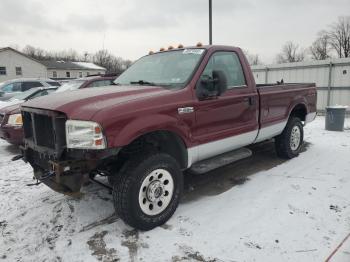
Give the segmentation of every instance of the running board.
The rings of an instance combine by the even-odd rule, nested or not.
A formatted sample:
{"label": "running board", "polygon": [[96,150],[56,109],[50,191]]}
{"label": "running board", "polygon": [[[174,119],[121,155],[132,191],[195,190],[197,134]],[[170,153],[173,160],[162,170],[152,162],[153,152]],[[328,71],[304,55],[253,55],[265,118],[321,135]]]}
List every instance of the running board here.
{"label": "running board", "polygon": [[193,164],[189,171],[195,174],[202,174],[213,170],[218,168],[232,163],[237,161],[251,156],[252,155],[252,151],[250,149],[246,148],[242,148],[222,154]]}

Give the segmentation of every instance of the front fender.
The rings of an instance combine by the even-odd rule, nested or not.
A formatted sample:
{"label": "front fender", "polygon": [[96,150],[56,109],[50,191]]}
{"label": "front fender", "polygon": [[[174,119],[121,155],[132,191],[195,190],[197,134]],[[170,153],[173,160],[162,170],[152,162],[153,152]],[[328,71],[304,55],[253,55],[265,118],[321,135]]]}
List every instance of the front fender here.
{"label": "front fender", "polygon": [[145,134],[157,131],[169,131],[174,133],[181,137],[187,147],[189,147],[191,134],[189,126],[185,122],[173,117],[166,115],[160,114],[153,115],[142,117],[137,118],[124,125],[117,134],[111,134],[108,138],[108,147],[119,147],[127,145],[139,137]]}

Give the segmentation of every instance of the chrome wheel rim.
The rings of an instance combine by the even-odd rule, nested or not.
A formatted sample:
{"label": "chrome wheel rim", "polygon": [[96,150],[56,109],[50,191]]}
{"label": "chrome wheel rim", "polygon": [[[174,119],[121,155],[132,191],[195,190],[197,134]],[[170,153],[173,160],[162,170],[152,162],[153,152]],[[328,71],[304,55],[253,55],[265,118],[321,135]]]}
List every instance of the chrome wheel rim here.
{"label": "chrome wheel rim", "polygon": [[291,133],[290,146],[293,151],[297,150],[300,144],[301,138],[301,132],[299,127],[298,126],[294,126],[292,129]]}
{"label": "chrome wheel rim", "polygon": [[143,181],[139,191],[139,204],[142,211],[146,214],[151,216],[158,215],[166,209],[170,203],[173,195],[174,187],[174,183],[173,179],[171,175],[167,170],[163,169],[156,169],[149,174]]}

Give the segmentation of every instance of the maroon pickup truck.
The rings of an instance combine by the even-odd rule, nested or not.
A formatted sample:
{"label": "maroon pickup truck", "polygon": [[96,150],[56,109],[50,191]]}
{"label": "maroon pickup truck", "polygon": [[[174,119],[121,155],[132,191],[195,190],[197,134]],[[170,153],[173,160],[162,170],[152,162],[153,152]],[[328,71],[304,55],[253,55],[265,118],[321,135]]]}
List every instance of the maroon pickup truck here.
{"label": "maroon pickup truck", "polygon": [[298,155],[303,142],[303,126],[316,117],[316,89],[314,84],[288,84],[256,85],[248,63],[240,48],[225,46],[197,46],[156,52],[141,58],[115,80],[115,86],[81,90],[58,94],[25,103],[22,107],[22,114],[25,137],[23,151],[24,160],[31,164],[36,178],[56,191],[68,194],[77,193],[88,178],[108,187],[99,176],[107,176],[113,194],[114,204],[117,214],[128,224],[139,229],[148,230],[165,223],[176,210],[182,193],[184,171],[190,169],[200,173],[250,155],[251,151],[244,146],[274,138],[278,155],[285,158],[292,158]]}

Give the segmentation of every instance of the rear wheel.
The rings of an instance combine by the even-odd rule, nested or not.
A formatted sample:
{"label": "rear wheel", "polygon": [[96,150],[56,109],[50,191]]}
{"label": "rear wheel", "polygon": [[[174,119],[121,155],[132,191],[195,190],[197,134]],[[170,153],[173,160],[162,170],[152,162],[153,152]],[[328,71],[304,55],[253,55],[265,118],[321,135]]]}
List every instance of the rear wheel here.
{"label": "rear wheel", "polygon": [[182,173],[176,160],[167,154],[161,153],[157,153],[136,157],[128,161],[122,168],[119,173],[121,180],[113,185],[113,195],[115,208],[118,215],[128,224],[136,228],[143,230],[149,230],[157,226],[164,224],[174,213],[178,205],[182,193],[183,181]]}
{"label": "rear wheel", "polygon": [[293,118],[290,118],[284,130],[281,135],[277,136],[275,139],[275,144],[276,152],[279,157],[290,159],[299,155],[303,142],[303,125],[300,119],[295,117],[291,117]]}

